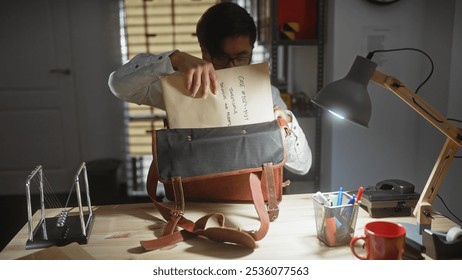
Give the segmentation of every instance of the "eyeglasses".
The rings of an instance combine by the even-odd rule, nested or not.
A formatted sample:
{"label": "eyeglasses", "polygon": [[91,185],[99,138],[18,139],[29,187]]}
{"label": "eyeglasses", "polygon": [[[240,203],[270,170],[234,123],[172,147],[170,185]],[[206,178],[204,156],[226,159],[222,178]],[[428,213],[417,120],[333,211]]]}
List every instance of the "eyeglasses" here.
{"label": "eyeglasses", "polygon": [[248,56],[243,56],[231,57],[225,54],[214,56],[212,58],[212,64],[213,64],[220,67],[226,67],[231,61],[233,66],[242,66],[247,65],[251,62],[252,55]]}

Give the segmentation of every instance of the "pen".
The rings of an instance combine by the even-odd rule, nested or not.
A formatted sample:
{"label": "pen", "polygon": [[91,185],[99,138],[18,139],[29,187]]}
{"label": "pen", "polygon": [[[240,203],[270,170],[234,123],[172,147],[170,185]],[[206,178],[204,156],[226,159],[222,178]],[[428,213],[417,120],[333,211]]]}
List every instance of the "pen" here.
{"label": "pen", "polygon": [[356,201],[356,196],[354,193],[351,198],[350,198],[348,202],[348,206],[343,206],[342,210],[341,215],[343,218],[342,222],[337,220],[336,226],[337,224],[337,233],[341,235],[341,234],[345,234],[350,231],[351,231],[351,222],[354,205]]}
{"label": "pen", "polygon": [[[339,190],[337,198],[337,204],[335,205],[340,206],[342,205],[343,195],[343,187],[340,187]],[[337,218],[336,221],[336,228],[340,228],[342,224]],[[338,210],[337,208],[336,210]]]}
{"label": "pen", "polygon": [[354,204],[356,201],[356,196],[354,193],[351,198],[348,202],[348,204]]}
{"label": "pen", "polygon": [[[346,216],[348,218],[350,217],[351,211],[353,207],[354,206],[345,206],[345,208],[343,208],[343,210],[342,215]],[[356,201],[356,196],[354,193],[350,199],[349,198],[348,205],[354,205]]]}
{"label": "pen", "polygon": [[356,198],[356,202],[359,202],[363,193],[363,188],[364,190],[363,186],[360,186],[357,193]]}
{"label": "pen", "polygon": [[342,205],[343,193],[343,187],[340,187],[339,190],[337,198],[337,206]]}

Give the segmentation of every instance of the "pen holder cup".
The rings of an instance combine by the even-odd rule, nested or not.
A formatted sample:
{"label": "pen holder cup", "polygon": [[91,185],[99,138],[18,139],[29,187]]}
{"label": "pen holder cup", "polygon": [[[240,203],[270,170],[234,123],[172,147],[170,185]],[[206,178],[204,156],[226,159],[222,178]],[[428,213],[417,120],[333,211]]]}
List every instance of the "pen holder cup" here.
{"label": "pen holder cup", "polygon": [[[313,201],[317,234],[317,237],[328,246],[331,247],[349,244],[354,235],[358,212],[359,208],[358,203],[348,204],[344,204],[336,206],[331,206],[321,202],[317,197],[313,196]],[[331,199],[337,201],[338,192],[332,192],[328,193],[323,193],[324,196]],[[346,193],[342,193],[344,203],[349,201],[352,197],[352,196]]]}

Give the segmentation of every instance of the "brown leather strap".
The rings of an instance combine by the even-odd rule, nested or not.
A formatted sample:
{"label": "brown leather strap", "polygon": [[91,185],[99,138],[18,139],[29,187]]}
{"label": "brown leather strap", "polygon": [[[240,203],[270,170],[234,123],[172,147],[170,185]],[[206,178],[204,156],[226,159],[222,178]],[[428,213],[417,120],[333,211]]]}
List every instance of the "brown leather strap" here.
{"label": "brown leather strap", "polygon": [[[145,241],[140,241],[140,243],[145,250],[153,250],[165,247],[185,240],[197,236],[191,233],[195,227],[195,223],[183,217],[184,207],[181,207],[181,203],[176,205],[176,211],[171,209],[168,207],[157,201],[157,186],[159,178],[155,153],[153,153],[154,157],[149,170],[147,178],[147,192],[159,212],[167,222],[166,226],[164,228],[162,237],[156,239]],[[179,231],[175,231],[178,225],[189,230]],[[184,201],[182,197],[179,201]],[[182,195],[182,189],[179,195]],[[153,137],[153,141],[155,141],[155,137]],[[179,182],[181,186],[181,178]]]}
{"label": "brown leather strap", "polygon": [[172,177],[172,184],[174,193],[175,201],[175,207],[174,212],[175,210],[176,215],[180,215],[184,213],[184,209],[185,205],[184,198],[182,182],[181,177],[177,176],[176,177]]}
{"label": "brown leather strap", "polygon": [[279,212],[278,203],[276,196],[275,179],[274,181],[273,164],[271,163],[265,163],[263,166],[263,173],[265,177],[268,195],[268,204],[267,209],[270,220],[271,221],[277,220]]}
{"label": "brown leather strap", "polygon": [[256,249],[257,245],[254,238],[249,234],[244,231],[241,231],[237,229],[231,228],[221,227],[211,227],[206,229],[202,235],[214,241],[231,243],[243,246],[252,249]]}
{"label": "brown leather strap", "polygon": [[177,231],[165,236],[160,237],[156,239],[139,241],[141,245],[146,251],[150,251],[166,247],[183,241],[197,236],[185,230],[180,230],[182,231]]}
{"label": "brown leather strap", "polygon": [[[192,232],[185,230],[177,231],[165,236],[160,237],[156,239],[140,242],[144,249],[149,251],[152,250],[160,249],[196,236],[201,235],[211,240],[218,242],[227,242],[243,246],[252,249],[256,249],[256,243],[253,237],[249,234],[243,231],[238,230],[238,229],[222,227],[214,227],[204,228],[206,223],[201,223],[201,226],[196,227]],[[207,220],[216,214],[208,215],[201,218],[203,220]]]}
{"label": "brown leather strap", "polygon": [[254,237],[255,240],[260,240],[267,234],[269,227],[269,217],[267,212],[265,203],[262,192],[260,178],[254,173],[249,173],[249,184],[255,208],[260,221],[260,228],[256,231],[247,232]]}

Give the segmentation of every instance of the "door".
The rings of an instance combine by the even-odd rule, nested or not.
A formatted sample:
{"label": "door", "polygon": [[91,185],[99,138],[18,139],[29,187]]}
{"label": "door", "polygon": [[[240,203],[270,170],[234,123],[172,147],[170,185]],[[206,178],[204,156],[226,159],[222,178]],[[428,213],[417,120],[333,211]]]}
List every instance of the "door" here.
{"label": "door", "polygon": [[72,186],[72,178],[80,163],[76,101],[73,89],[73,77],[68,10],[68,2],[64,0],[9,0],[1,2],[0,15],[0,129],[0,195],[25,193],[25,181],[30,172],[38,165],[42,165],[49,184],[55,193],[68,193]]}

